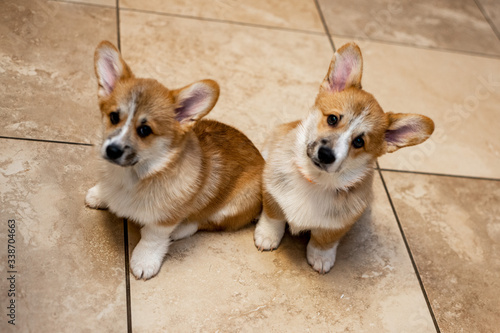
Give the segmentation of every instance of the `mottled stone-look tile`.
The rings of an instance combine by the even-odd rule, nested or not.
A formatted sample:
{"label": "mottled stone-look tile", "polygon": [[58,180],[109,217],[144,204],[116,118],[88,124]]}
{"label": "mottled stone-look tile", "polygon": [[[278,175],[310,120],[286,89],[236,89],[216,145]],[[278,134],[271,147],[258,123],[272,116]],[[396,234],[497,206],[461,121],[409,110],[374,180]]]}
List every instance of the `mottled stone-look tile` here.
{"label": "mottled stone-look tile", "polygon": [[342,0],[338,1],[318,0],[330,31],[334,35],[348,36],[401,43],[419,46],[488,54],[493,55],[500,55],[500,42],[474,1],[466,0],[427,0],[423,1],[359,0]]}
{"label": "mottled stone-look tile", "polygon": [[[3,139],[0,143],[0,200],[2,204],[0,219],[2,223],[0,261],[1,288],[0,301],[3,311],[0,327],[1,332],[122,332],[126,330],[126,314],[123,227],[121,220],[104,211],[90,210],[84,206],[84,199],[87,189],[95,184],[95,148]],[[10,218],[16,220],[15,241],[16,301],[16,327],[7,324],[6,307],[11,298],[6,294],[9,287],[8,281],[7,250],[8,234],[7,222]]]}
{"label": "mottled stone-look tile", "polygon": [[439,325],[442,332],[498,332],[500,313],[500,182],[384,172],[384,176],[403,227]]}
{"label": "mottled stone-look tile", "polygon": [[[382,168],[483,177],[500,178],[500,145],[498,133],[500,96],[500,60],[466,55],[382,44],[374,42],[359,41],[364,61],[363,88],[373,94],[385,111],[423,114],[433,119],[436,126],[435,132],[427,142],[418,146],[405,148],[391,154],[384,155],[379,161]],[[335,38],[337,48],[350,40]]]}
{"label": "mottled stone-look tile", "polygon": [[319,36],[240,26],[222,23],[208,22],[150,14],[121,11],[121,21],[122,51],[124,58],[138,76],[155,78],[171,89],[183,86],[195,81],[208,78],[216,80],[220,84],[221,92],[217,105],[207,117],[219,120],[239,128],[259,146],[273,127],[278,124],[304,117],[312,105],[333,54],[326,36]]}
{"label": "mottled stone-look tile", "polygon": [[59,2],[17,0],[3,3],[0,24],[0,96],[0,130],[3,136],[24,137],[42,139],[85,142],[96,142],[100,131],[100,115],[97,105],[97,84],[94,76],[93,61],[94,49],[102,39],[116,40],[116,13],[113,9]]}
{"label": "mottled stone-look tile", "polygon": [[[341,242],[338,251],[336,264],[330,273],[321,275],[312,270],[305,260],[306,237],[292,237],[287,234],[277,251],[260,253],[255,247],[253,241],[253,225],[234,233],[199,233],[189,238],[174,242],[158,276],[146,282],[131,279],[132,321],[135,332],[181,331],[204,332],[208,331],[241,332],[259,331],[266,332],[327,332],[362,331],[381,332],[430,332],[434,330],[431,318],[380,180],[377,176],[374,188],[376,195],[372,210],[372,216],[360,220]],[[139,238],[137,228],[132,227],[130,250],[134,248]]]}
{"label": "mottled stone-look tile", "polygon": [[172,0],[168,1],[156,0],[147,1],[135,0],[120,0],[120,8],[128,8],[182,15],[193,16],[202,18],[215,19],[262,25],[276,27],[296,29],[323,33],[324,29],[314,1],[315,0],[293,0],[289,1],[271,0],[219,0],[215,1],[193,0]]}

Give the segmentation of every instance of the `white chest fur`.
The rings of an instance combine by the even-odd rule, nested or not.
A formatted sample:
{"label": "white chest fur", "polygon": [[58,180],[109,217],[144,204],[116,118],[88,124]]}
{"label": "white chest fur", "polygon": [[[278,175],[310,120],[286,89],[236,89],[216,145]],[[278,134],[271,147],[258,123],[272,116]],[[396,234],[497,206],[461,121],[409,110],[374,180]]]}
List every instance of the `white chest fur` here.
{"label": "white chest fur", "polygon": [[[178,175],[174,177],[161,176],[156,176],[146,180],[141,180],[132,167],[123,167],[112,165],[107,162],[101,181],[101,192],[102,198],[106,203],[110,211],[119,216],[131,219],[142,225],[162,222],[167,221],[171,221],[179,216],[179,210],[185,201],[192,196],[196,188],[197,176],[196,168],[192,168],[188,174]],[[182,212],[186,215],[190,212]]]}
{"label": "white chest fur", "polygon": [[339,229],[344,227],[352,222],[352,218],[364,211],[368,204],[368,200],[360,196],[352,195],[340,195],[334,190],[328,190],[323,188],[317,184],[312,184],[296,172],[291,172],[283,175],[287,177],[271,177],[273,181],[268,183],[268,189],[283,210],[287,220],[293,233],[317,228],[334,229]]}

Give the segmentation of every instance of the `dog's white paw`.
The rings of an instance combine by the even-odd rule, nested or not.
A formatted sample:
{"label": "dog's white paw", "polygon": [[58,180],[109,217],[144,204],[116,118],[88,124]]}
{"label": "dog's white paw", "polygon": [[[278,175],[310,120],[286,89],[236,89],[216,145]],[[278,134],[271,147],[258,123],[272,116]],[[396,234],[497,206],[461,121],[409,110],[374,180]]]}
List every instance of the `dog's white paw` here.
{"label": "dog's white paw", "polygon": [[141,230],[141,239],[133,251],[130,263],[130,269],[133,275],[138,279],[142,279],[147,280],[155,276],[160,270],[164,257],[168,251],[170,240],[170,235],[175,228],[175,226],[153,225],[145,225]]}
{"label": "dog's white paw", "polygon": [[257,224],[254,234],[255,245],[259,251],[265,251],[272,250],[276,249],[279,245],[284,234],[285,230],[286,222],[269,218],[264,212]]}
{"label": "dog's white paw", "polygon": [[312,267],[313,269],[322,274],[328,273],[334,265],[336,257],[336,253],[339,242],[337,242],[329,249],[322,249],[314,247],[309,241],[307,248],[307,258],[308,262]]}
{"label": "dog's white paw", "polygon": [[89,207],[95,209],[103,209],[107,208],[107,206],[105,202],[101,199],[100,194],[100,190],[99,185],[95,185],[95,186],[88,190],[85,200],[85,204]]}
{"label": "dog's white paw", "polygon": [[142,279],[147,280],[157,275],[161,267],[165,253],[165,251],[161,250],[152,248],[149,246],[141,246],[141,241],[136,247],[133,252],[130,262],[130,268],[133,275],[138,279]]}

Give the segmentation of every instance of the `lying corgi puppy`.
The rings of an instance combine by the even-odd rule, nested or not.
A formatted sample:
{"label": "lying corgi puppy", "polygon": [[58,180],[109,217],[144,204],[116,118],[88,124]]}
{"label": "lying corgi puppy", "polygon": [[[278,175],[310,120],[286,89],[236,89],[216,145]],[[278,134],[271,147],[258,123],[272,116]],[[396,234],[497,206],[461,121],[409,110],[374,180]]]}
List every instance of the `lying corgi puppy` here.
{"label": "lying corgi puppy", "polygon": [[107,41],[102,41],[95,50],[95,70],[98,81],[98,99],[104,125],[104,138],[100,150],[103,162],[99,183],[87,192],[86,203],[91,208],[107,208],[118,216],[130,219],[142,226],[140,241],[133,251],[130,263],[131,272],[139,279],[149,279],[158,273],[171,241],[190,236],[198,230],[234,230],[246,225],[259,215],[262,207],[261,178],[264,162],[258,150],[244,134],[232,127],[215,121],[201,120],[215,105],[219,95],[219,88],[216,82],[209,80],[199,81],[179,89],[169,90],[155,80],[136,78],[115,47]]}
{"label": "lying corgi puppy", "polygon": [[313,108],[305,119],[279,126],[269,138],[265,147],[267,151],[266,164],[263,175],[263,213],[256,227],[254,237],[256,247],[261,250],[271,250],[277,248],[284,234],[286,222],[288,222],[290,231],[294,234],[304,231],[311,231],[311,237],[307,247],[307,261],[319,273],[327,273],[334,265],[337,247],[341,238],[362,215],[370,204],[375,165],[377,157],[400,148],[424,142],[434,131],[433,121],[425,116],[413,114],[385,113],[372,95],[361,89],[361,81],[363,65],[361,51],[355,43],[345,44],[334,56],[327,74],[321,86]]}

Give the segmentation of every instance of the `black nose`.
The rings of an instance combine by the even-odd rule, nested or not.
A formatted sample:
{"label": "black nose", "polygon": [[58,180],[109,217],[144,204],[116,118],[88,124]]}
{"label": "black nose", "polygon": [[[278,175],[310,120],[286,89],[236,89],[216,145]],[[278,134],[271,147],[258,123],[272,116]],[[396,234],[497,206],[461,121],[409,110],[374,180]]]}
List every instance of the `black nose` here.
{"label": "black nose", "polygon": [[321,163],[326,164],[330,164],[334,162],[335,160],[335,156],[333,151],[329,148],[322,146],[318,151],[318,158]]}
{"label": "black nose", "polygon": [[113,160],[114,160],[122,156],[123,155],[123,151],[119,146],[115,145],[109,145],[106,149],[106,153],[109,158]]}

